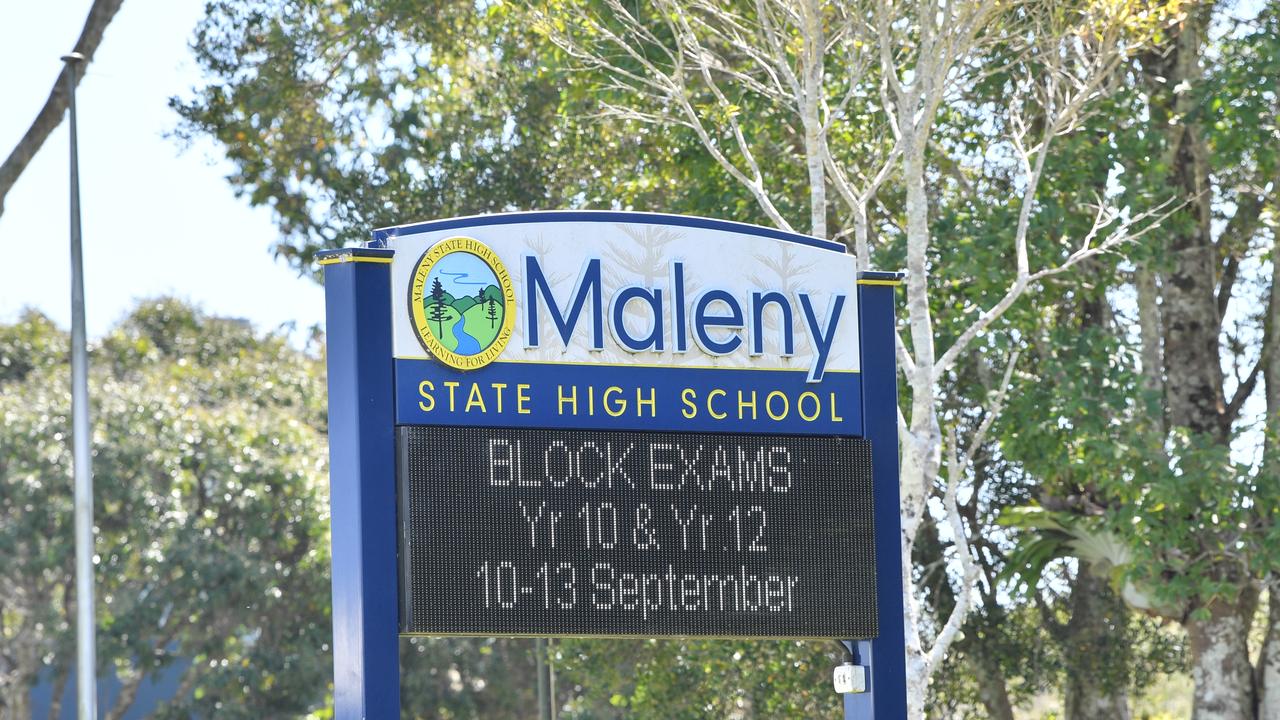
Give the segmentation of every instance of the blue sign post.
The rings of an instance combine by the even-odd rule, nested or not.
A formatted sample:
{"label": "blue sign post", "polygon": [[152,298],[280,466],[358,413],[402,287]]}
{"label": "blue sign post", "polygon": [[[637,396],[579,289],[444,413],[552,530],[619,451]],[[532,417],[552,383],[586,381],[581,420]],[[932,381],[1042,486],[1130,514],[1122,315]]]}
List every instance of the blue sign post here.
{"label": "blue sign post", "polygon": [[391,251],[360,248],[325,254],[320,261],[325,268],[331,491],[332,576],[335,673],[333,690],[337,718],[394,718],[399,716],[398,607],[394,425],[389,292]]}
{"label": "blue sign post", "polygon": [[871,641],[857,641],[855,657],[859,664],[868,668],[867,693],[844,695],[845,718],[849,720],[906,718],[905,638],[902,576],[897,401],[897,377],[895,355],[895,290],[901,279],[896,273],[864,272],[857,277],[861,316],[863,404],[867,439],[871,441],[875,492],[877,588],[877,604],[879,615],[879,635]]}
{"label": "blue sign post", "polygon": [[399,715],[399,637],[406,635],[797,637],[842,639],[866,674],[866,691],[844,695],[846,718],[905,718],[905,691],[899,515],[893,273],[857,273],[840,244],[771,229],[700,218],[632,213],[548,212],[462,218],[377,231],[369,247],[322,252],[326,278],[330,413],[335,701],[338,718],[391,718]]}

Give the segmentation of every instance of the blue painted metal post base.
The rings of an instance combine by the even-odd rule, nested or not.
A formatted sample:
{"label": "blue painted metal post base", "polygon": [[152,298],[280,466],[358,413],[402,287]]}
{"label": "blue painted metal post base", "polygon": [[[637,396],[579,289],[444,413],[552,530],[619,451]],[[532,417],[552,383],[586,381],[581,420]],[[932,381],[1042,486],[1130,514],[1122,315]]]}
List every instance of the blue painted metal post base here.
{"label": "blue painted metal post base", "polygon": [[900,510],[897,401],[897,376],[895,364],[895,292],[902,279],[900,273],[862,272],[858,279],[865,437],[871,441],[875,495],[876,551],[879,636],[871,641],[846,642],[854,651],[855,663],[867,667],[867,693],[844,695],[844,716],[846,720],[901,720],[907,717],[906,699],[904,606],[900,544],[878,541],[885,538],[901,539]]}
{"label": "blue painted metal post base", "polygon": [[325,269],[329,394],[329,427],[331,490],[331,518],[335,717],[339,720],[369,719],[380,720],[399,717],[398,612],[392,342],[390,295],[391,249],[346,249],[321,253],[320,262]]}

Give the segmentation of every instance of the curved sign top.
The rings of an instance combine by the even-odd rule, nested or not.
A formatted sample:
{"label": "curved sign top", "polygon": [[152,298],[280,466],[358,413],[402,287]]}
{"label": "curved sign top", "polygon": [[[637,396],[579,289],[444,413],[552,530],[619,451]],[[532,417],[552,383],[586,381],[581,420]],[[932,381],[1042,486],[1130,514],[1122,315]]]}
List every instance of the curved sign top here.
{"label": "curved sign top", "polygon": [[680,216],[606,212],[555,212],[481,216],[379,230],[375,242],[395,251],[392,267],[393,343],[397,366],[398,416],[404,422],[530,426],[555,415],[562,427],[858,434],[860,410],[858,317],[855,260],[834,243],[755,226]]}
{"label": "curved sign top", "polygon": [[[701,226],[682,224],[696,218],[635,213],[526,213],[476,217],[472,226],[456,221],[383,230],[385,246],[397,251],[392,290],[407,294],[411,287],[430,302],[430,288],[413,281],[426,252],[439,244],[471,239],[475,258],[495,258],[510,274],[519,308],[509,351],[500,356],[507,361],[557,362],[805,369],[819,380],[827,371],[858,371],[856,297],[851,288],[856,272],[852,256],[829,249],[836,244],[802,236],[783,241],[769,229],[743,224],[707,221]],[[412,317],[397,313],[395,348],[397,358],[430,358],[413,328]],[[492,271],[448,276],[443,287],[450,298],[465,299],[495,282]]]}
{"label": "curved sign top", "polygon": [[516,213],[389,228],[374,234],[380,244],[396,252],[392,266],[393,344],[397,367],[397,418],[412,424],[482,423],[496,427],[531,427],[553,418],[559,427],[854,434],[860,432],[858,299],[854,259],[831,242],[738,223],[643,213]]}

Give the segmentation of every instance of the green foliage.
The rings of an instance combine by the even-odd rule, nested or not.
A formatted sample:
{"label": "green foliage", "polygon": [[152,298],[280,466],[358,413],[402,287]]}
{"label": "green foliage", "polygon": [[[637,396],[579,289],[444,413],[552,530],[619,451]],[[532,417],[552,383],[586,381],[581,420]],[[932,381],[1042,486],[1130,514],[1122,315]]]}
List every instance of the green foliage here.
{"label": "green foliage", "polygon": [[554,197],[561,185],[555,162],[545,162],[542,149],[555,143],[563,128],[555,113],[561,99],[527,34],[510,32],[510,10],[498,3],[483,7],[467,2],[349,4],[311,1],[298,3],[221,0],[210,4],[191,47],[210,81],[190,99],[173,103],[187,121],[184,133],[208,133],[219,140],[239,170],[229,179],[256,204],[271,204],[285,237],[276,250],[305,268],[317,248],[363,242],[370,228],[407,220],[537,206]]}
{"label": "green foliage", "polygon": [[[329,636],[323,374],[316,357],[292,349],[283,337],[258,335],[244,323],[208,317],[174,300],[146,301],[91,352],[96,500],[96,565],[100,663],[128,685],[178,662],[192,662],[182,676],[185,693],[159,714],[163,717],[211,716],[255,718],[303,713],[317,700],[330,671],[325,647]],[[73,595],[69,377],[65,354],[50,350],[68,341],[46,318],[30,313],[14,325],[0,328],[0,357],[23,357],[28,370],[0,381],[0,564],[3,643],[19,658],[17,687],[26,692],[43,665],[62,675],[74,664],[70,623]]]}
{"label": "green foliage", "polygon": [[536,705],[536,681],[533,640],[436,638],[416,638],[401,641],[401,717],[428,720],[488,720],[494,718],[525,718]]}
{"label": "green foliage", "polygon": [[983,720],[991,716],[983,701],[982,685],[996,679],[1003,683],[1006,679],[1011,701],[1015,707],[1026,703],[1038,694],[1053,690],[1062,672],[1060,649],[1048,632],[1036,608],[1021,604],[1007,611],[999,606],[985,607],[976,612],[966,623],[965,638],[946,659],[930,692],[930,715],[968,720]]}
{"label": "green foliage", "polygon": [[1273,178],[1280,163],[1280,124],[1277,114],[1277,89],[1275,79],[1280,76],[1280,10],[1268,5],[1253,21],[1239,23],[1218,46],[1220,54],[1213,59],[1213,71],[1198,90],[1198,119],[1206,130],[1216,172],[1222,179],[1223,190],[1233,196],[1241,192],[1252,192],[1258,189],[1253,183],[1259,178]]}
{"label": "green foliage", "polygon": [[26,310],[14,325],[0,326],[0,384],[23,380],[32,370],[56,363],[67,354],[69,346],[66,338],[47,317],[33,310]]}
{"label": "green foliage", "polygon": [[840,662],[833,642],[666,640],[566,640],[556,644],[557,673],[581,689],[565,717],[595,720],[606,718],[633,718],[639,720],[694,720],[710,717],[807,718],[840,717],[840,704],[831,691],[831,669]]}
{"label": "green foliage", "polygon": [[595,83],[569,71],[570,63],[549,41],[531,30],[531,8],[514,3],[478,3],[461,0],[351,4],[320,0],[214,0],[197,30],[192,49],[206,81],[188,97],[170,101],[184,120],[178,135],[190,139],[204,134],[216,139],[236,168],[228,181],[253,204],[271,206],[283,235],[274,250],[301,269],[310,270],[316,250],[365,242],[371,228],[409,221],[488,212],[566,207],[674,208],[747,220],[757,219],[756,209],[698,147],[690,133],[600,121],[600,102],[608,97]]}
{"label": "green foliage", "polygon": [[[1078,333],[1062,327],[1044,345],[1056,349],[1027,373],[1025,385],[1006,414],[1005,450],[1045,479],[1045,491],[1060,526],[1069,528],[1075,539],[1106,536],[1119,539],[1132,555],[1115,574],[1117,588],[1128,582],[1131,592],[1174,615],[1222,599],[1235,598],[1245,583],[1280,567],[1273,499],[1280,490],[1274,470],[1235,463],[1222,439],[1191,434],[1179,429],[1161,436],[1161,399],[1143,391],[1131,338],[1117,337],[1109,330]],[[1197,94],[1189,118],[1205,130],[1215,191],[1213,213],[1224,228],[1218,235],[1219,261],[1230,275],[1259,252],[1249,217],[1256,218],[1260,204],[1252,196],[1276,175],[1276,67],[1280,67],[1277,12],[1268,7],[1253,21],[1237,23],[1215,43],[1215,52],[1207,54],[1205,81],[1184,91]],[[1168,121],[1160,107],[1152,106],[1150,124],[1140,119],[1148,103],[1136,81],[1134,90],[1116,96],[1116,103],[1128,103],[1134,123],[1114,160],[1126,170],[1125,193],[1158,195],[1170,170],[1159,123]],[[1228,330],[1225,350],[1238,357],[1259,335],[1262,301],[1247,311],[1249,294],[1236,300],[1243,312]],[[1133,255],[1159,269],[1168,262],[1157,241],[1133,250]],[[1043,532],[1022,546],[1030,554],[1053,538]],[[1223,297],[1241,293],[1241,283],[1219,290]],[[1190,220],[1179,216],[1166,224],[1171,230]]]}
{"label": "green foliage", "polygon": [[1142,391],[1133,353],[1109,332],[1075,332],[1074,342],[1061,338],[1056,346],[1063,348],[1041,363],[1008,412],[1003,448],[1042,478],[1054,506],[1032,513],[1006,514],[1006,524],[1032,530],[1018,550],[1016,569],[1033,582],[1048,562],[1067,555],[1110,565],[1116,590],[1125,589],[1129,602],[1176,617],[1186,608],[1204,607],[1216,599],[1235,599],[1244,583],[1280,567],[1273,506],[1261,500],[1275,496],[1275,480],[1264,472],[1231,461],[1229,448],[1212,438],[1176,430],[1165,438],[1155,422],[1161,409]]}
{"label": "green foliage", "polygon": [[1260,579],[1280,568],[1280,548],[1275,545],[1275,506],[1262,506],[1260,501],[1275,494],[1263,486],[1274,483],[1274,478],[1252,472],[1249,467],[1231,461],[1229,448],[1206,437],[1177,432],[1172,439],[1173,457],[1167,468],[1157,466],[1149,482],[1125,484],[1115,489],[1119,502],[1110,519],[1119,529],[1128,526],[1135,557],[1131,575],[1136,585],[1151,587],[1163,601],[1199,609],[1217,600],[1235,601],[1248,581]]}

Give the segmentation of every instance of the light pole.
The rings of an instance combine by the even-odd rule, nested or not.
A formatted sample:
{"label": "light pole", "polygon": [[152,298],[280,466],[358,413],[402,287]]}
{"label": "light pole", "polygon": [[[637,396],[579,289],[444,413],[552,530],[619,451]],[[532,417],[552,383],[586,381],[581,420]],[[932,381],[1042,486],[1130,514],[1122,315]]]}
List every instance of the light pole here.
{"label": "light pole", "polygon": [[73,52],[61,58],[65,64],[69,107],[70,139],[70,215],[71,279],[71,348],[72,382],[75,558],[76,576],[76,615],[78,716],[80,720],[97,720],[96,697],[96,632],[93,563],[93,480],[91,462],[91,431],[89,413],[88,374],[78,172],[77,122],[75,96],[78,69],[85,57],[79,53]]}

